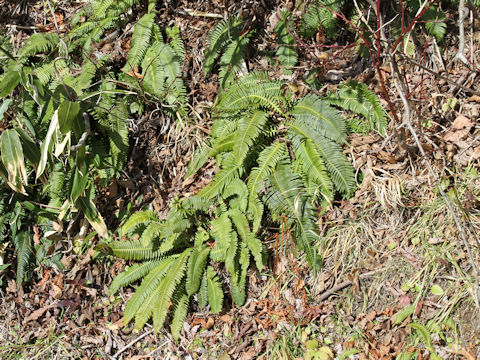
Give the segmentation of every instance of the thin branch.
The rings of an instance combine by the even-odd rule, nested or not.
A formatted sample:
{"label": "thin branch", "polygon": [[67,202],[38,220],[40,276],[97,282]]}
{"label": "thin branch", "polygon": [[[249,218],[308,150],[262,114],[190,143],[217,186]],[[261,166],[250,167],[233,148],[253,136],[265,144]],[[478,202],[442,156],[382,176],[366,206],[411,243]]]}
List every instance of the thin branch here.
{"label": "thin branch", "polygon": [[154,331],[153,329],[141,335],[126,345],[116,353],[113,356],[114,359],[118,358],[118,356],[131,347],[136,343],[147,336],[153,333]]}
{"label": "thin branch", "polygon": [[448,78],[429,68],[424,66],[424,65],[417,61],[401,53],[396,53],[399,55],[404,59],[413,64],[430,73],[436,77],[440,79],[444,80],[456,86],[469,93],[480,96],[480,91],[477,91],[467,87],[455,81]]}
{"label": "thin branch", "polygon": [[430,174],[434,180],[440,194],[452,216],[460,236],[459,236],[467,253],[471,265],[474,278],[474,284],[473,295],[476,305],[480,310],[479,274],[472,250],[467,238],[462,222],[457,214],[449,197],[445,193],[439,178],[437,174],[434,170],[423,148],[419,138],[412,124],[410,116],[410,107],[406,95],[407,92],[405,84],[401,81],[399,69],[397,64],[391,52],[389,52],[388,57],[390,61],[394,83],[404,107],[404,114],[403,121],[406,125],[412,136],[425,163]]}

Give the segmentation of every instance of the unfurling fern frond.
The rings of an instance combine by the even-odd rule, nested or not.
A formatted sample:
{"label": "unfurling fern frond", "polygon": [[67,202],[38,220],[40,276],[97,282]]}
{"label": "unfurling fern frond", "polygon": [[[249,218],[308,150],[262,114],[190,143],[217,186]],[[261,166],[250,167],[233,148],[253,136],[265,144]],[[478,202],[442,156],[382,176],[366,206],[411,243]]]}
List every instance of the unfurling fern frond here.
{"label": "unfurling fern frond", "polygon": [[387,118],[388,116],[381,104],[378,96],[371,92],[365,84],[354,81],[350,81],[340,85],[336,93],[329,94],[329,95],[323,99],[328,103],[362,115],[362,116],[366,118],[370,125],[370,129],[378,131],[381,135],[385,135],[388,125]]}
{"label": "unfurling fern frond", "polygon": [[223,52],[228,43],[237,37],[241,30],[242,20],[240,17],[231,17],[225,20],[221,20],[207,36],[207,45],[205,50],[204,71],[206,75],[211,71],[220,53]]}

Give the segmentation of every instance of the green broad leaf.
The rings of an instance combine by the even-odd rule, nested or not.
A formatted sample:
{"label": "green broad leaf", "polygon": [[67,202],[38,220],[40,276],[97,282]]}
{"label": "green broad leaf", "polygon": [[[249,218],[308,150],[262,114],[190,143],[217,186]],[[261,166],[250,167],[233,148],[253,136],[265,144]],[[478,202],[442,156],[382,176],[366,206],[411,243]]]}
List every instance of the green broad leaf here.
{"label": "green broad leaf", "polygon": [[394,324],[397,325],[401,324],[406,318],[414,313],[415,309],[415,305],[413,304],[411,305],[406,307],[398,312],[396,315]]}
{"label": "green broad leaf", "polygon": [[190,296],[197,292],[200,286],[200,285],[206,262],[210,252],[210,247],[205,246],[194,248],[189,260],[187,272],[186,285],[185,287],[187,292],[188,296]]}
{"label": "green broad leaf", "polygon": [[210,309],[213,314],[219,313],[223,307],[223,291],[220,282],[218,281],[218,277],[213,267],[209,266],[207,269],[207,275],[206,273],[207,281],[207,287],[208,301],[210,305]]}
{"label": "green broad leaf", "polygon": [[58,127],[58,108],[53,115],[45,138],[41,145],[40,152],[40,159],[39,164],[37,169],[36,180],[42,175],[45,170],[48,159],[51,154],[53,142],[52,141],[54,134]]}
{"label": "green broad leaf", "polygon": [[74,121],[78,116],[80,111],[80,103],[76,102],[73,102],[69,100],[64,100],[60,105],[58,109],[58,118],[59,128],[63,135],[68,132],[72,129],[72,125]]}
{"label": "green broad leaf", "polygon": [[438,285],[433,285],[431,288],[432,295],[433,294],[439,296],[440,296],[444,294],[444,290]]}
{"label": "green broad leaf", "polygon": [[70,196],[72,201],[75,202],[83,193],[85,189],[89,179],[88,175],[86,172],[86,166],[84,166],[84,170],[83,173],[79,171],[78,167],[75,168],[75,172],[74,177],[72,188]]}
{"label": "green broad leaf", "polygon": [[431,337],[430,332],[424,325],[417,323],[411,323],[406,326],[413,328],[421,335],[424,340],[427,349],[431,349],[432,346],[431,341]]}
{"label": "green broad leaf", "polygon": [[359,350],[353,348],[344,351],[338,355],[338,360],[345,360],[349,358],[354,355],[359,353]]}
{"label": "green broad leaf", "polygon": [[20,137],[25,157],[34,167],[36,171],[40,158],[40,149],[38,146],[24,130],[20,128],[15,128],[16,131]]}
{"label": "green broad leaf", "polygon": [[1,159],[7,171],[8,178],[10,182],[16,184],[19,188],[23,188],[23,184],[27,184],[27,177],[24,159],[24,155],[22,145],[18,133],[13,129],[7,129],[9,130],[4,130],[0,137],[1,147]]}
{"label": "green broad leaf", "polygon": [[91,200],[84,197],[81,197],[76,200],[75,206],[83,212],[85,216],[94,229],[97,231],[98,235],[104,238],[108,236],[108,231],[104,220]]}
{"label": "green broad leaf", "polygon": [[0,98],[3,98],[9,95],[21,81],[21,77],[19,72],[17,71],[7,71],[1,79],[0,82]]}
{"label": "green broad leaf", "polygon": [[11,99],[5,99],[0,106],[0,121],[2,121],[5,113],[8,109],[8,108],[12,101]]}

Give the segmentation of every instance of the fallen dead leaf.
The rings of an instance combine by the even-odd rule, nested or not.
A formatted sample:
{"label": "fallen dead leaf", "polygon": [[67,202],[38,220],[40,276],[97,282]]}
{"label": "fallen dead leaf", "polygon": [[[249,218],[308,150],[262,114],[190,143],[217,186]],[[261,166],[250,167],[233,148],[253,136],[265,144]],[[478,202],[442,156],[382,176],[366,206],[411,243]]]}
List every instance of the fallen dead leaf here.
{"label": "fallen dead leaf", "polygon": [[31,321],[34,321],[41,317],[46,311],[55,306],[56,305],[51,304],[50,305],[43,307],[32,312],[28,317],[24,319],[23,323],[25,324]]}

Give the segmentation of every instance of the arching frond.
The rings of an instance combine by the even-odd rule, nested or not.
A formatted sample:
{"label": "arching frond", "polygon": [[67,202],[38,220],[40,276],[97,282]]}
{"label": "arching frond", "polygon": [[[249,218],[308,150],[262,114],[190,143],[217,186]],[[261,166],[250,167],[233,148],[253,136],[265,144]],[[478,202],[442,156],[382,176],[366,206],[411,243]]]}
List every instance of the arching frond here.
{"label": "arching frond", "polygon": [[216,60],[228,42],[237,37],[241,29],[242,19],[239,17],[232,17],[220,21],[211,32],[210,31],[207,37],[207,45],[205,49],[204,70],[205,74],[209,73],[212,69]]}
{"label": "arching frond", "polygon": [[123,272],[117,275],[112,282],[109,288],[109,294],[114,296],[119,289],[128,285],[144,277],[148,274],[150,270],[159,265],[162,260],[156,260],[154,261],[149,261],[142,263],[138,263],[134,264],[127,269]]}
{"label": "arching frond", "polygon": [[315,95],[311,94],[304,97],[296,104],[291,112],[297,120],[303,122],[306,126],[319,132],[324,136],[338,142],[342,142],[345,141],[346,135],[346,129],[345,122],[338,111],[321,100]]}
{"label": "arching frond", "polygon": [[258,110],[252,113],[246,113],[238,122],[238,127],[234,137],[236,141],[233,151],[235,158],[238,163],[241,163],[244,159],[256,138],[259,136],[267,119],[267,113],[261,110]]}
{"label": "arching frond", "polygon": [[140,64],[140,63],[144,56],[151,39],[152,29],[154,23],[155,15],[154,13],[148,13],[143,15],[135,26],[131,41],[131,47],[128,53],[127,60],[126,71],[130,71],[135,68],[136,65]]}
{"label": "arching frond", "polygon": [[370,91],[365,84],[354,81],[350,81],[340,85],[336,93],[329,94],[329,95],[323,99],[328,103],[362,115],[368,120],[371,129],[377,130],[380,134],[385,135],[388,125],[386,112],[383,108],[377,95]]}

